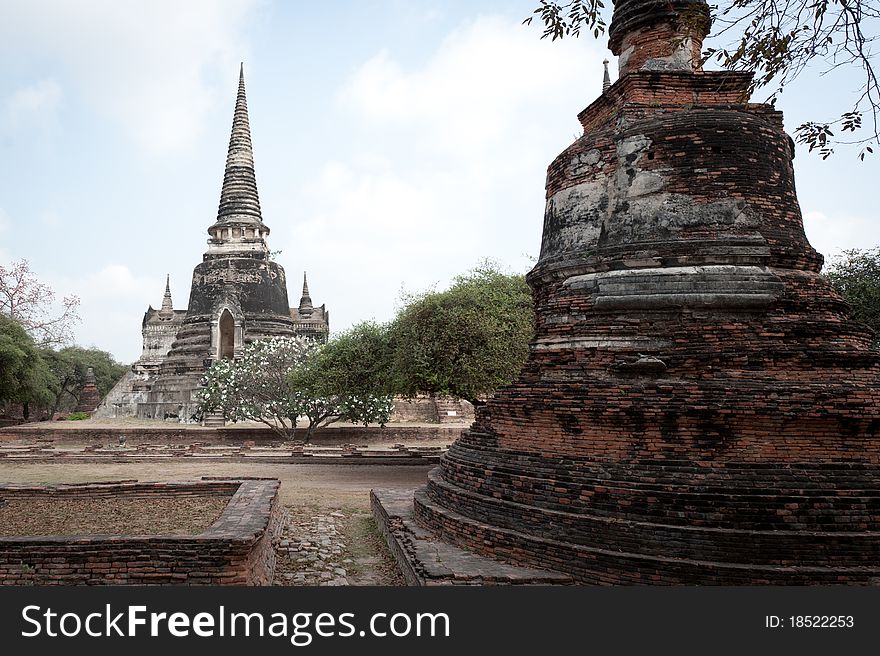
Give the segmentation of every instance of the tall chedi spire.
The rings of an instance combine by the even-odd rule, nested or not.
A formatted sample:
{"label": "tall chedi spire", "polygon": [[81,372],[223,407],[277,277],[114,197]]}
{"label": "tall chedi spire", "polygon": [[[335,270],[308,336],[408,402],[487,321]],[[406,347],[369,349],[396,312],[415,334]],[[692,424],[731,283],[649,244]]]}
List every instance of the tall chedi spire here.
{"label": "tall chedi spire", "polygon": [[166,274],[166,286],[164,294],[162,306],[162,310],[173,310],[173,304],[170,289],[170,274]]}
{"label": "tall chedi spire", "polygon": [[207,230],[211,236],[209,253],[237,251],[268,251],[264,241],[270,231],[262,219],[255,174],[253,150],[249,122],[243,68],[243,63],[240,69],[240,75],[222,187],[216,222]]}

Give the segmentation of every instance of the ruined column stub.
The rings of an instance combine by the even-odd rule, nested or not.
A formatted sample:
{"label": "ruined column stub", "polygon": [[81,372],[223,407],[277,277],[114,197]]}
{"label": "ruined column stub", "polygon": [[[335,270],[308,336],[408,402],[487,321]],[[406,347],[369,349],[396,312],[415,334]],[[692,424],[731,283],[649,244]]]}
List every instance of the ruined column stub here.
{"label": "ruined column stub", "polygon": [[88,367],[84,377],[84,384],[79,396],[78,403],[75,409],[76,412],[81,412],[92,413],[96,408],[101,400],[97,386],[96,376],[92,367]]}
{"label": "ruined column stub", "polygon": [[869,583],[880,578],[880,358],[870,330],[853,320],[848,307],[820,273],[822,258],[807,242],[794,185],[793,146],[774,107],[747,102],[750,75],[651,64],[670,55],[668,37],[682,22],[680,11],[706,3],[618,0],[610,35],[614,52],[632,49],[622,77],[578,115],[585,132],[550,164],[546,180],[546,202],[540,258],[527,277],[534,294],[536,328],[528,359],[519,377],[477,408],[475,423],[455,442],[414,499],[414,515],[422,527],[461,547],[521,565],[559,570],[588,583],[752,584]]}
{"label": "ruined column stub", "polygon": [[609,27],[609,47],[618,58],[619,72],[621,77],[632,71],[643,70],[679,70],[692,71],[699,68],[702,43],[710,28],[711,23],[708,4],[703,0],[619,0],[615,5],[612,21]]}

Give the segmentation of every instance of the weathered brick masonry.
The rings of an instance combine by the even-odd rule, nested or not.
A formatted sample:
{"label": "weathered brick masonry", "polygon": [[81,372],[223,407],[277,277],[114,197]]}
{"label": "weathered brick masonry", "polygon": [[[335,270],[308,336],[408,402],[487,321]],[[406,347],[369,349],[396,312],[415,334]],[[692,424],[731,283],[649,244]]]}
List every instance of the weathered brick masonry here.
{"label": "weathered brick masonry", "polygon": [[683,28],[678,11],[705,11],[703,0],[618,0],[609,34],[611,47],[620,60],[621,78],[578,116],[585,133],[549,166],[541,257],[528,278],[535,296],[536,336],[521,377],[478,410],[474,424],[452,447],[414,500],[417,519],[444,539],[486,555],[567,572],[586,583],[880,583],[880,369],[870,330],[851,319],[847,305],[819,274],[823,260],[806,239],[793,181],[793,144],[772,107],[747,102],[750,75],[701,71],[694,59],[709,23],[696,33]]}
{"label": "weathered brick masonry", "polygon": [[47,496],[108,497],[153,497],[163,495],[187,496],[213,494],[230,497],[229,503],[221,515],[207,530],[197,535],[140,536],[132,535],[97,536],[86,535],[62,536],[0,537],[0,585],[73,585],[78,584],[143,585],[165,584],[270,585],[274,574],[275,558],[272,541],[280,532],[284,512],[277,498],[279,480],[237,480],[185,483],[128,483],[61,486],[0,486],[0,498]]}

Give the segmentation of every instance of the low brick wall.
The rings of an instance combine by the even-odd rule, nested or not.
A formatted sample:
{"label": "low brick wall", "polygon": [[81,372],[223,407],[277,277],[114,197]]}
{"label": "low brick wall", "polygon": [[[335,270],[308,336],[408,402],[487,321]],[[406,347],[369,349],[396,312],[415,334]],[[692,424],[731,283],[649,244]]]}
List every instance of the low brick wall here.
{"label": "low brick wall", "polygon": [[471,423],[474,418],[474,408],[467,400],[444,396],[438,397],[418,396],[413,398],[399,397],[394,397],[394,411],[391,418],[392,422],[401,421],[434,423]]}
{"label": "low brick wall", "polygon": [[0,498],[72,495],[91,498],[126,495],[143,496],[231,495],[228,505],[221,515],[208,529],[197,535],[99,535],[0,537],[0,585],[67,585],[90,584],[129,585],[271,585],[275,564],[273,540],[280,532],[284,512],[278,500],[279,480],[268,479],[164,483],[125,482],[105,484],[46,486],[0,485]]}
{"label": "low brick wall", "polygon": [[[258,443],[277,443],[283,440],[269,428],[228,426],[220,428],[209,428],[197,426],[183,426],[174,422],[167,425],[126,427],[98,426],[57,427],[48,423],[38,423],[0,429],[0,440],[44,440],[56,442],[88,442],[93,441],[105,444],[116,443],[119,436],[124,436],[127,443],[150,442],[168,443],[177,442],[190,444],[194,441],[236,444],[251,441]],[[330,426],[317,430],[311,440],[312,444],[331,446],[348,444],[409,443],[421,440],[447,439],[451,444],[462,432],[463,425],[405,426],[388,425],[384,427],[372,426]],[[302,440],[306,434],[304,429],[297,432],[297,439]]]}

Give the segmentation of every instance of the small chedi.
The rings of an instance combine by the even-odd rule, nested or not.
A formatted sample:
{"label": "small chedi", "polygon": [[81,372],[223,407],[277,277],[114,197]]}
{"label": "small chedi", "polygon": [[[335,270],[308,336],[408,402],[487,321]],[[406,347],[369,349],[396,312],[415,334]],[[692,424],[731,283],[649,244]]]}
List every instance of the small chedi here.
{"label": "small chedi", "polygon": [[285,271],[279,264],[271,259],[267,241],[270,230],[262,219],[257,188],[242,66],[217,219],[208,229],[210,237],[202,262],[194,268],[188,309],[174,310],[168,280],[161,309],[148,308],[143,321],[143,354],[100,405],[95,417],[129,416],[188,419],[195,411],[194,393],[205,370],[217,359],[238,357],[246,344],[259,339],[299,335],[325,342],[329,331],[329,313],[324,305],[313,307],[304,273],[302,298],[297,308],[289,308]]}
{"label": "small chedi", "polygon": [[84,384],[79,397],[77,405],[73,412],[81,412],[92,413],[98,405],[100,401],[100,396],[94,371],[92,367],[88,367],[85,377]]}
{"label": "small chedi", "polygon": [[[797,584],[880,583],[880,358],[867,328],[851,319],[847,305],[819,274],[823,259],[806,240],[793,179],[793,143],[783,130],[782,115],[771,106],[747,102],[751,74],[701,71],[698,58],[710,23],[704,0],[617,0],[609,32],[610,48],[619,59],[619,79],[578,116],[585,132],[549,166],[540,259],[528,277],[535,296],[536,332],[528,361],[518,380],[492,397],[415,494],[413,535],[429,531],[433,539],[509,563],[553,570],[580,582],[607,584]],[[379,516],[383,491],[376,491]]]}

